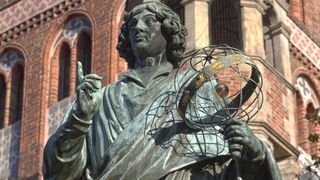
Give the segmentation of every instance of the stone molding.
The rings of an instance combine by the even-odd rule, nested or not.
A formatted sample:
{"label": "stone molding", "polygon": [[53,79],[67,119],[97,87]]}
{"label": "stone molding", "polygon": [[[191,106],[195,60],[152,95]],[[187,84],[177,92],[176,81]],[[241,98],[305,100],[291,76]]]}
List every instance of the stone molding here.
{"label": "stone molding", "polygon": [[3,45],[9,42],[13,39],[23,34],[32,31],[30,30],[36,28],[39,26],[51,20],[56,18],[64,12],[76,7],[77,7],[87,0],[64,0],[58,4],[51,7],[44,11],[29,18],[28,20],[20,22],[20,23],[12,27],[8,30],[0,34],[0,44]]}
{"label": "stone molding", "polygon": [[290,37],[291,31],[289,27],[287,26],[282,22],[278,22],[278,23],[271,25],[269,31],[271,31],[271,35],[274,35],[283,34],[289,41]]}
{"label": "stone molding", "polygon": [[205,2],[209,3],[211,1],[209,0],[182,0],[180,3],[180,5],[184,6],[190,3],[197,1],[201,2]]}
{"label": "stone molding", "polygon": [[276,0],[276,1],[280,6],[281,7],[287,12],[289,12],[289,4],[285,1],[287,0]]}
{"label": "stone molding", "polygon": [[268,138],[276,143],[289,154],[287,155],[295,158],[297,160],[300,153],[298,149],[296,148],[289,142],[285,139],[279,134],[269,125],[265,122],[257,121],[253,121],[255,122],[250,122],[248,123],[249,127],[254,131],[252,132],[263,134],[267,136]]}
{"label": "stone molding", "polygon": [[263,0],[263,2],[267,5],[275,6],[273,5],[276,3],[287,12],[289,12],[289,4],[285,1],[287,0]]}
{"label": "stone molding", "polygon": [[261,14],[264,14],[266,9],[268,9],[268,7],[264,2],[263,0],[241,0],[240,2],[240,6],[243,7],[254,8],[258,10]]}

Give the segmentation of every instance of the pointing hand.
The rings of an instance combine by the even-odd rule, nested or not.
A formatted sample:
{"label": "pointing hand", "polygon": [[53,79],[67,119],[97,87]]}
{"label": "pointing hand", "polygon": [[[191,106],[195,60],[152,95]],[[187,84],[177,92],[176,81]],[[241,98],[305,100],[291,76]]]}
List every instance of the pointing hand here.
{"label": "pointing hand", "polygon": [[74,112],[77,117],[88,120],[89,119],[96,113],[100,105],[101,101],[101,96],[100,92],[101,86],[101,82],[102,78],[99,76],[95,74],[89,74],[85,76],[83,74],[82,66],[81,62],[78,61],[77,72],[77,99],[75,105],[75,112]]}

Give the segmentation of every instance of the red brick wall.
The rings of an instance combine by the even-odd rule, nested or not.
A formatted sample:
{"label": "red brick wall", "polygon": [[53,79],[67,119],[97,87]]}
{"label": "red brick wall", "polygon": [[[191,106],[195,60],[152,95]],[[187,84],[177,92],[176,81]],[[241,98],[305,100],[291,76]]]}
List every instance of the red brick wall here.
{"label": "red brick wall", "polygon": [[291,142],[290,136],[289,133],[290,129],[286,128],[285,125],[285,121],[288,120],[289,113],[287,108],[284,104],[283,98],[289,97],[291,95],[289,94],[288,93],[288,88],[276,75],[270,71],[263,71],[265,72],[261,75],[264,77],[264,84],[268,84],[269,87],[264,94],[264,99],[265,103],[268,103],[272,109],[271,113],[267,114],[267,117],[266,122],[278,133],[289,142]]}
{"label": "red brick wall", "polygon": [[[41,179],[42,156],[45,143],[45,138],[46,134],[45,129],[47,125],[47,110],[48,106],[55,103],[53,99],[55,89],[49,89],[50,85],[54,87],[56,82],[50,80],[58,71],[51,63],[57,60],[50,56],[53,52],[51,52],[52,46],[57,35],[63,26],[64,22],[70,17],[79,14],[86,16],[91,21],[92,27],[92,51],[93,55],[92,60],[93,65],[92,68],[93,72],[98,74],[103,77],[103,85],[116,80],[118,72],[124,70],[126,64],[119,58],[115,48],[117,41],[119,23],[116,16],[122,15],[122,12],[118,12],[123,4],[124,0],[96,0],[94,1],[84,1],[80,6],[73,4],[63,9],[63,11],[58,13],[49,20],[37,23],[37,28],[31,28],[22,35],[17,34],[12,40],[9,40],[0,47],[0,53],[9,47],[14,47],[20,50],[25,55],[25,68],[24,81],[25,86],[23,115],[21,131],[20,161],[19,168],[19,179]],[[71,73],[75,75],[75,66]]]}
{"label": "red brick wall", "polygon": [[[319,47],[320,31],[320,1],[316,0],[292,0],[290,3],[290,7],[292,15],[300,21],[303,27],[301,28],[305,28],[309,36],[311,36],[313,40],[318,42]],[[315,127],[314,124],[309,123],[305,118],[307,112],[307,108],[298,90],[295,95],[296,97],[295,118],[296,116],[296,131],[298,143],[297,145],[301,146],[305,151],[313,155],[320,157],[320,143],[311,143],[307,140],[310,133],[319,133],[319,127]],[[292,44],[290,48],[291,52],[291,69],[293,76],[293,84],[295,84],[298,77],[301,76],[308,80],[312,86],[313,90],[317,93],[320,89],[320,71],[296,48]],[[319,102],[319,94],[315,94],[317,95],[317,99]]]}
{"label": "red brick wall", "polygon": [[320,1],[318,0],[291,0],[290,3],[290,8],[292,15],[302,22],[305,26],[310,32],[312,36],[315,36],[319,41],[320,37]]}
{"label": "red brick wall", "polygon": [[302,1],[303,0],[291,0],[290,5],[290,10],[293,16],[297,18],[298,20],[302,21],[303,19]]}

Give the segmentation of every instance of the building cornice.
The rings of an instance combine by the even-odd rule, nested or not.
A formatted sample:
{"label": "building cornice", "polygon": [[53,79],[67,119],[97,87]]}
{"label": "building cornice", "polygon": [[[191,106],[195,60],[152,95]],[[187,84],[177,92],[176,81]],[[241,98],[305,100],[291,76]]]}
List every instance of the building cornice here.
{"label": "building cornice", "polygon": [[294,156],[292,157],[298,158],[298,157],[300,153],[297,148],[296,148],[289,142],[285,139],[268,124],[265,122],[258,121],[248,122],[249,127],[255,132],[257,131],[261,131],[266,134],[268,138],[280,145],[282,149],[283,149],[287,152],[289,156]]}
{"label": "building cornice", "polygon": [[269,7],[261,0],[241,0],[240,2],[240,6],[243,7],[255,8],[256,9],[262,14],[264,14],[266,9]]}
{"label": "building cornice", "polygon": [[211,1],[209,0],[182,0],[180,3],[180,5],[184,6],[190,3],[197,1],[201,2],[205,2],[209,3]]}
{"label": "building cornice", "polygon": [[289,11],[289,5],[287,1],[285,0],[276,0],[276,1],[280,6],[281,7],[288,13]]}
{"label": "building cornice", "polygon": [[270,29],[271,35],[274,35],[283,34],[289,41],[290,37],[291,31],[289,27],[287,27],[287,25],[282,22],[279,22],[275,24],[270,26]]}
{"label": "building cornice", "polygon": [[51,20],[56,18],[64,12],[76,7],[77,7],[81,4],[87,0],[65,0],[53,6],[40,13],[37,14],[24,21],[22,21],[18,24],[5,31],[1,33],[0,34],[0,43],[1,45],[5,44],[9,42],[13,39],[19,36],[29,32],[33,29]]}

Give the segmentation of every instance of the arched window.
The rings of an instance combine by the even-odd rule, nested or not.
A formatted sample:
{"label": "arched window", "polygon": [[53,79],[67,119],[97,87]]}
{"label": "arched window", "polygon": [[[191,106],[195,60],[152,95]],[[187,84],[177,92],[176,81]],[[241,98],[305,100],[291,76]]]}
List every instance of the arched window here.
{"label": "arched window", "polygon": [[6,84],[4,76],[0,74],[0,129],[4,127],[4,121],[5,113],[6,91]]}
{"label": "arched window", "polygon": [[92,43],[91,38],[86,32],[82,32],[79,36],[77,47],[77,60],[82,62],[83,72],[85,74],[90,74],[91,72],[91,67],[92,49]]}
{"label": "arched window", "polygon": [[24,72],[23,68],[20,64],[16,64],[12,70],[11,88],[10,109],[10,117],[9,124],[12,124],[22,119],[22,115],[23,99],[23,90]]}
{"label": "arched window", "polygon": [[88,18],[82,15],[72,14],[64,23],[62,31],[58,34],[54,44],[53,43],[52,52],[53,50],[50,69],[51,70],[50,77],[49,107],[68,97],[72,97],[75,93],[77,82],[76,78],[77,66],[77,61],[81,61],[84,69],[84,74],[91,73],[92,65],[92,41],[91,36],[92,32],[91,24]]}
{"label": "arched window", "polygon": [[237,49],[242,49],[241,32],[241,21],[240,4],[239,0],[216,0],[211,2],[211,18],[212,40],[212,44],[226,44],[232,47],[239,48]]}
{"label": "arched window", "polygon": [[320,127],[316,126],[312,123],[307,120],[306,115],[312,115],[315,111],[315,109],[319,107],[318,96],[317,91],[314,90],[315,88],[314,84],[307,76],[303,75],[297,78],[295,86],[296,87],[298,91],[296,94],[296,102],[297,124],[297,133],[298,145],[300,146],[308,153],[319,156],[320,154],[317,150],[320,146],[319,142],[315,143],[311,143],[308,139],[309,135],[316,132],[320,132]]}
{"label": "arched window", "polygon": [[63,43],[61,46],[59,56],[59,70],[58,89],[58,101],[59,101],[69,96],[70,82],[70,70],[71,54],[71,50],[68,44],[67,43]]}

